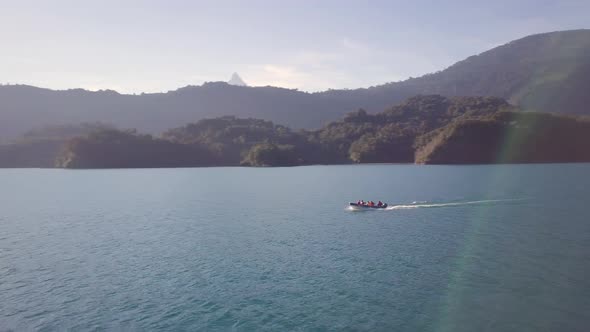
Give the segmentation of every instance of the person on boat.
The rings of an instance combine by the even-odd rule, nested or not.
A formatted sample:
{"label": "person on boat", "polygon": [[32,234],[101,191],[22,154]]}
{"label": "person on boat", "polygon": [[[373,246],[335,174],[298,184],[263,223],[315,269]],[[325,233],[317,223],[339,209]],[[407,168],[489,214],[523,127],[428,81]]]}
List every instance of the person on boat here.
{"label": "person on boat", "polygon": [[377,205],[379,207],[383,206],[383,204],[380,200]]}
{"label": "person on boat", "polygon": [[370,201],[369,204],[369,206],[373,207],[374,206],[374,202],[372,201]]}

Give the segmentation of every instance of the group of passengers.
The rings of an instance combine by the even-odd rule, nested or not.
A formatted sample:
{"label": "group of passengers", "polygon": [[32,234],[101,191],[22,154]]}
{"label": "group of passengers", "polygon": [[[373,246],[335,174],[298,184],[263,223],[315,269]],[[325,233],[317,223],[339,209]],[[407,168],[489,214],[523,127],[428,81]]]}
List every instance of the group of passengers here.
{"label": "group of passengers", "polygon": [[385,204],[380,201],[377,203],[376,203],[372,201],[365,202],[364,200],[360,200],[356,203],[359,205],[371,207],[381,207]]}

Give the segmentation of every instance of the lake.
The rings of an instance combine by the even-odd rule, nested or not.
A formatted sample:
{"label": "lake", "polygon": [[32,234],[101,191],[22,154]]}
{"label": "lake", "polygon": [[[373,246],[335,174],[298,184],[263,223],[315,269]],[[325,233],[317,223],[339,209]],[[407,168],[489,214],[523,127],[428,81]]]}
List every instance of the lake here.
{"label": "lake", "polygon": [[[110,330],[221,331],[290,330],[445,331],[587,331],[590,321],[590,164],[555,164],[543,165],[446,166],[378,165],[318,166],[287,168],[217,168],[96,170],[0,169],[0,330],[70,330],[83,331]],[[390,210],[356,212],[346,209],[348,202],[361,199],[388,202]]]}

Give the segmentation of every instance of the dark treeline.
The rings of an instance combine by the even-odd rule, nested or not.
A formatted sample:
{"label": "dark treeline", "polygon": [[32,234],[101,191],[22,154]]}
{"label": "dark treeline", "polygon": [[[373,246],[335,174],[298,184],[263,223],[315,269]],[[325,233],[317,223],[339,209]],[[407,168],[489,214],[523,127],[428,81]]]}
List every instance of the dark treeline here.
{"label": "dark treeline", "polygon": [[560,162],[590,162],[590,118],[563,116],[547,113],[509,112],[500,112],[488,118],[460,119],[432,133],[429,140],[424,140],[416,153],[416,162],[432,164],[499,163],[537,163]]}
{"label": "dark treeline", "polygon": [[5,168],[33,167],[40,168],[50,168],[55,166],[56,161],[56,157],[66,142],[70,139],[103,130],[114,129],[112,125],[97,122],[95,123],[83,123],[76,125],[63,125],[47,126],[34,129],[27,132],[18,139],[9,143],[4,144],[0,144],[0,167]]}
{"label": "dark treeline", "polygon": [[[395,163],[499,163],[532,162],[567,162],[590,161],[590,151],[586,143],[590,138],[590,121],[585,118],[519,111],[502,99],[489,97],[444,97],[436,95],[414,97],[381,113],[370,114],[362,109],[348,114],[344,118],[315,131],[297,131],[259,119],[243,119],[230,116],[203,120],[166,131],[159,137],[139,133],[134,130],[121,130],[101,124],[55,127],[30,132],[21,141],[0,147],[0,165],[5,167],[119,168],[136,167],[177,167],[246,165],[251,166],[286,166],[316,164],[370,163],[378,162]],[[43,144],[50,144],[45,150]]]}
{"label": "dark treeline", "polygon": [[150,135],[139,134],[134,130],[103,129],[82,137],[76,137],[66,141],[56,158],[55,167],[72,168],[131,168],[154,167],[185,167],[214,165],[215,161],[211,152],[199,145],[191,144],[182,144],[162,139],[155,138]]}
{"label": "dark treeline", "polygon": [[348,114],[340,121],[334,122],[317,131],[309,133],[311,141],[319,143],[325,149],[336,155],[340,161],[350,161],[358,163],[395,162],[406,163],[414,161],[415,142],[421,140],[423,135],[459,119],[468,118],[485,118],[501,111],[511,110],[511,106],[503,99],[488,97],[456,97],[448,98],[436,95],[414,97],[383,112],[372,115],[362,110]]}
{"label": "dark treeline", "polygon": [[29,128],[50,124],[108,121],[122,128],[136,128],[141,132],[154,134],[198,120],[228,115],[266,119],[292,128],[317,129],[329,122],[341,119],[347,112],[363,108],[374,114],[413,96],[437,94],[448,96],[494,96],[509,100],[523,110],[583,115],[590,115],[590,95],[587,91],[590,84],[590,30],[572,30],[539,34],[525,37],[469,57],[445,69],[419,77],[365,88],[326,91],[312,93],[276,87],[256,87],[236,86],[221,82],[210,82],[197,86],[188,86],[163,93],[148,93],[135,95],[121,94],[111,90],[92,91],[77,89],[59,91],[21,85],[0,85],[0,140],[11,140]]}

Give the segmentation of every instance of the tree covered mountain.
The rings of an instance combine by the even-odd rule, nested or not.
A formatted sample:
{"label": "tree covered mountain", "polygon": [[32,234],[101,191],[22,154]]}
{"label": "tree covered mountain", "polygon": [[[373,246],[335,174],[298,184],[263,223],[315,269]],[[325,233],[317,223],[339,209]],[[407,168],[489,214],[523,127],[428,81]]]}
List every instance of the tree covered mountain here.
{"label": "tree covered mountain", "polygon": [[337,90],[325,92],[325,95],[337,96],[354,104],[376,105],[377,103],[398,102],[411,96],[422,94],[438,94],[446,96],[493,96],[502,98],[526,111],[532,111],[577,114],[590,114],[590,95],[586,93],[590,83],[590,30],[572,30],[533,35],[513,41],[458,62],[444,70],[399,82],[395,82],[365,89],[359,89],[347,91]]}
{"label": "tree covered mountain", "polygon": [[66,168],[143,168],[166,167],[190,167],[215,165],[216,160],[210,152],[198,145],[192,144],[182,144],[152,137],[148,134],[140,134],[133,130],[102,129],[91,133],[85,136],[73,138],[64,143],[55,159],[55,166]]}
{"label": "tree covered mountain", "polygon": [[413,97],[382,112],[371,114],[362,109],[349,113],[340,120],[331,123],[318,130],[294,130],[265,120],[228,116],[202,120],[168,130],[160,136],[140,133],[136,130],[121,130],[100,123],[49,127],[34,130],[11,144],[0,145],[0,167],[43,167],[88,168],[231,166],[243,165],[256,166],[283,166],[319,164],[374,163],[503,163],[526,162],[567,162],[590,161],[590,150],[587,146],[590,136],[590,118],[534,112],[522,112],[501,98],[491,97],[444,97],[437,94]]}
{"label": "tree covered mountain", "polygon": [[429,139],[423,141],[424,145],[417,147],[415,162],[431,164],[478,164],[501,163],[536,163],[559,162],[590,162],[590,150],[587,143],[590,139],[590,118],[576,117],[534,112],[500,112],[490,117],[463,119],[453,122],[429,135]]}
{"label": "tree covered mountain", "polygon": [[178,128],[170,129],[163,133],[162,138],[175,143],[194,145],[204,147],[216,157],[216,163],[223,165],[237,165],[241,163],[250,148],[257,144],[271,142],[275,144],[294,144],[301,145],[306,143],[306,136],[297,134],[287,127],[263,120],[250,118],[245,119],[232,116],[219,117],[221,118],[205,119]]}
{"label": "tree covered mountain", "polygon": [[82,123],[75,125],[60,125],[39,127],[28,131],[20,137],[8,143],[0,144],[0,168],[9,168],[28,167],[47,168],[54,167],[56,157],[59,153],[65,142],[73,138],[87,135],[94,132],[115,129],[112,125],[101,123]]}
{"label": "tree covered mountain", "polygon": [[252,117],[265,119],[297,128],[319,128],[323,123],[337,118],[347,110],[353,109],[331,98],[324,99],[319,96],[299,91],[272,87],[254,87],[236,86],[223,82],[214,82],[196,86],[189,86],[165,93],[133,95],[120,94],[114,91],[101,91],[93,92],[79,89],[60,91],[18,85],[0,86],[0,139],[8,140],[18,136],[31,128],[66,123],[95,122],[108,122],[122,128],[134,127],[143,132],[160,133],[168,129],[202,119],[231,115],[244,118]]}
{"label": "tree covered mountain", "polygon": [[160,137],[113,129],[101,130],[86,136],[70,139],[57,157],[56,167],[77,168],[205,166],[215,165],[284,166],[315,164],[335,164],[375,162],[418,163],[458,163],[571,162],[590,161],[590,150],[586,147],[590,136],[590,120],[582,117],[533,112],[520,112],[504,100],[492,97],[444,97],[439,95],[416,96],[397,106],[376,114],[369,114],[362,109],[348,114],[341,120],[331,123],[320,130],[295,132],[286,127],[262,120],[225,117],[203,120],[170,130]]}
{"label": "tree covered mountain", "polygon": [[127,95],[108,90],[93,92],[80,89],[58,91],[19,85],[0,86],[0,139],[13,138],[34,127],[67,123],[94,122],[108,122],[123,128],[133,127],[143,132],[156,133],[201,119],[230,115],[246,118],[250,117],[263,119],[294,128],[319,128],[351,111],[362,108],[370,113],[377,112],[418,94],[438,94],[448,96],[496,96],[507,100],[525,110],[579,114],[590,114],[590,95],[586,92],[590,84],[590,30],[574,30],[533,35],[517,40],[463,60],[442,71],[406,80],[363,89],[347,90],[331,90],[315,94],[282,88],[236,86],[221,82],[207,83],[200,86],[188,86],[171,92],[134,95]]}
{"label": "tree covered mountain", "polygon": [[458,119],[487,117],[500,111],[514,109],[505,100],[493,97],[445,97],[438,95],[426,95],[413,97],[398,105],[379,113],[369,114],[363,110],[347,114],[342,120],[331,123],[319,130],[308,133],[312,142],[317,142],[328,151],[335,153],[340,160],[362,163],[369,162],[414,162],[414,144],[421,137]]}

